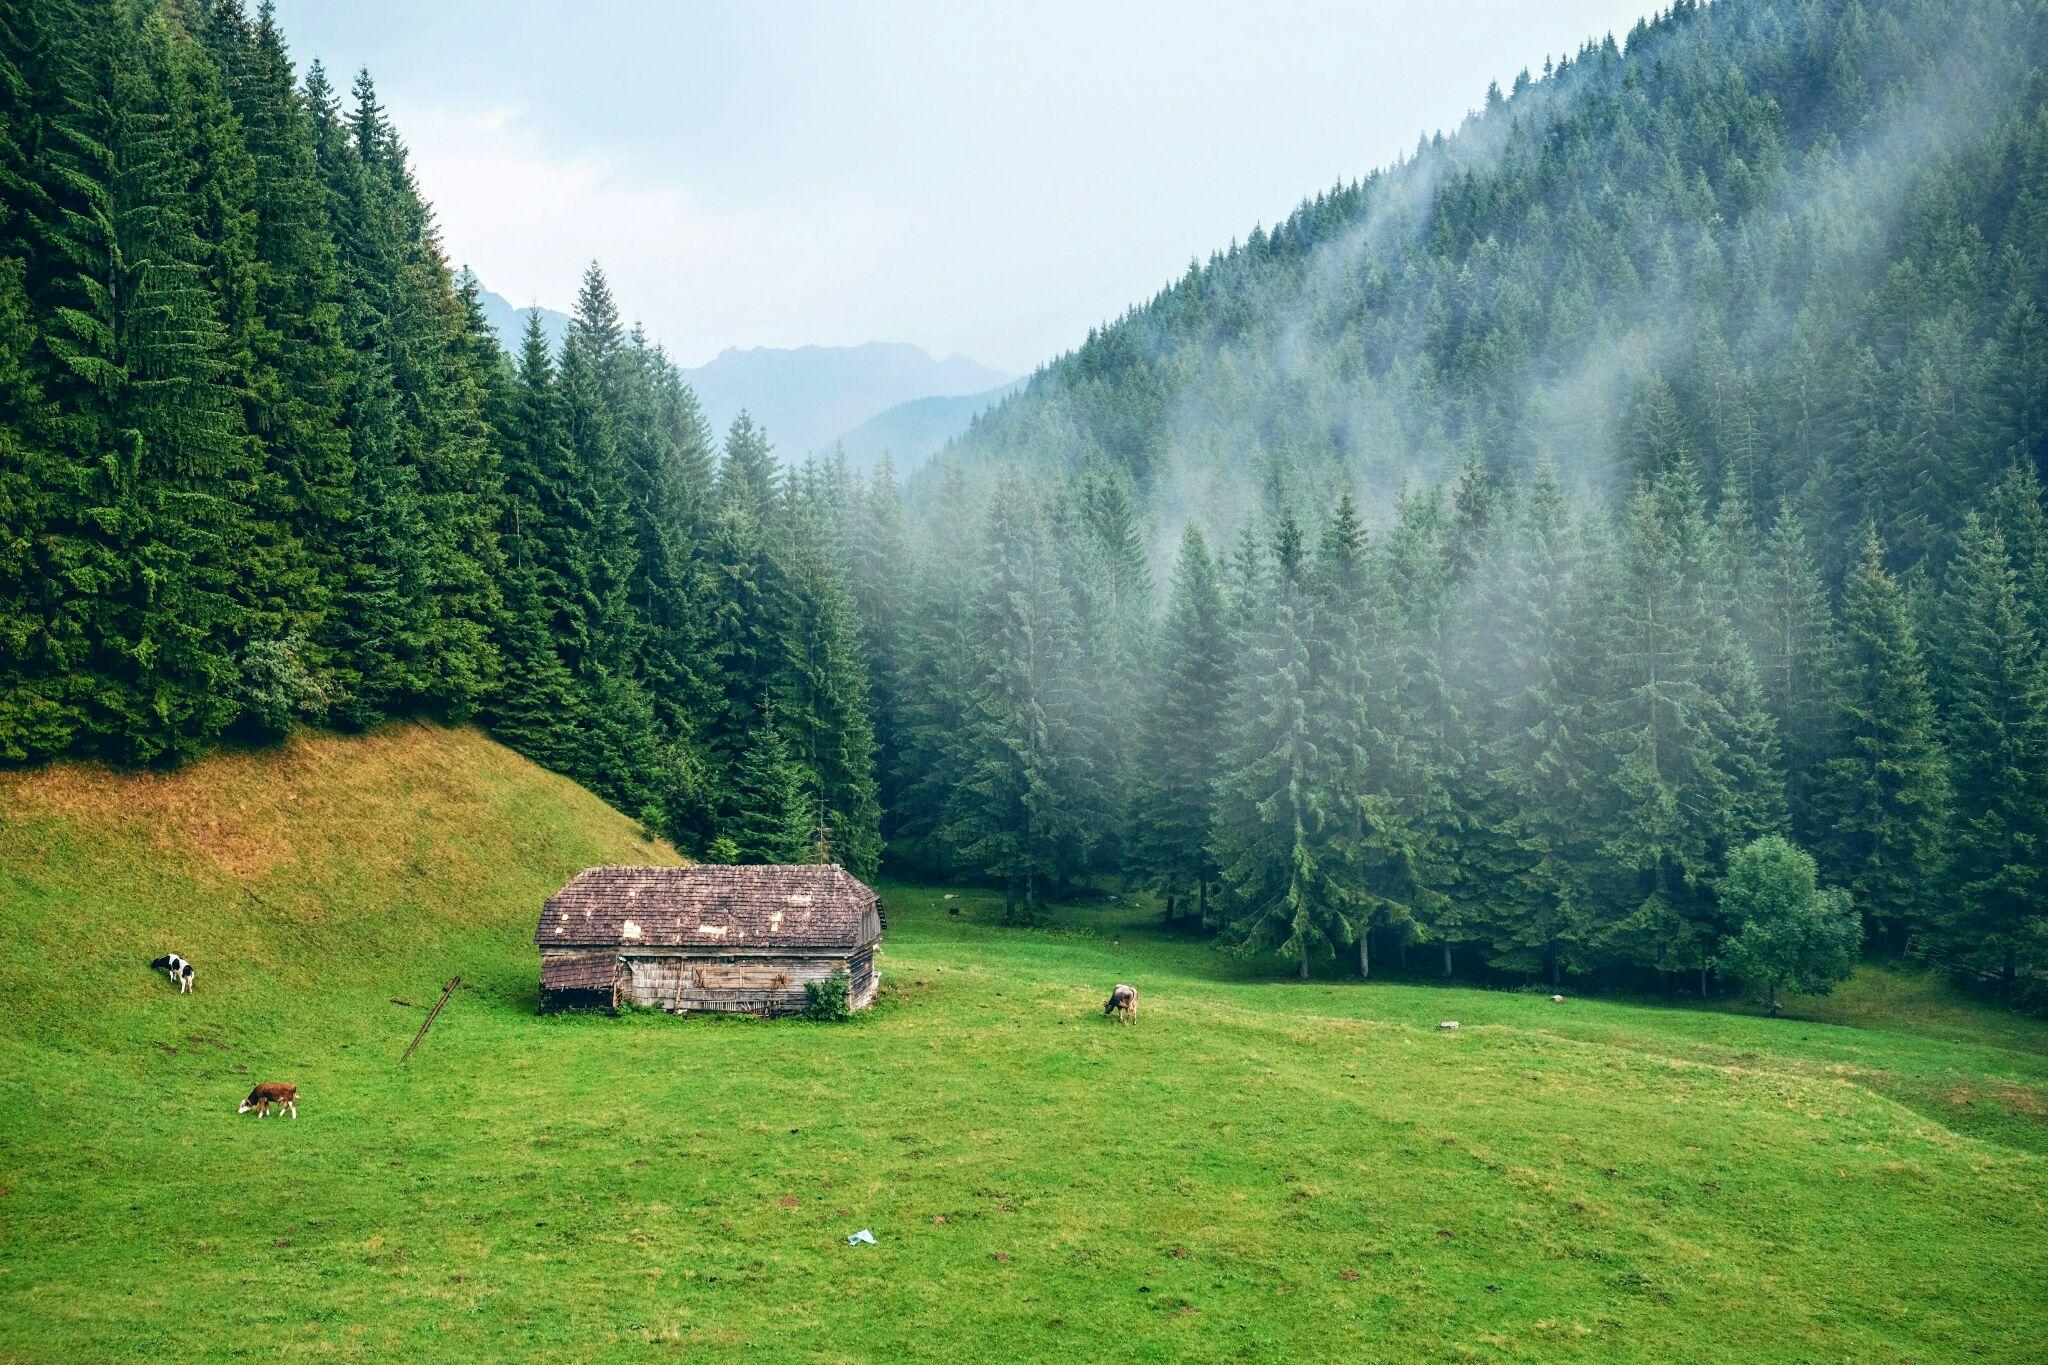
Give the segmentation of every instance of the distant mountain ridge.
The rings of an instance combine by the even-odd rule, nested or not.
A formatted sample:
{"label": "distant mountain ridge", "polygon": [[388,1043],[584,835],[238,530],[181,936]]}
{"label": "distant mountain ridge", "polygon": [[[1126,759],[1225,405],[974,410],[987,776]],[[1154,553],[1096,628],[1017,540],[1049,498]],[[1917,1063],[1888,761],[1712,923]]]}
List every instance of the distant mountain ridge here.
{"label": "distant mountain ridge", "polygon": [[[795,462],[844,438],[858,467],[871,466],[886,448],[903,469],[921,462],[965,430],[974,418],[1017,386],[1013,377],[957,353],[940,360],[909,343],[871,342],[853,346],[825,346],[726,348],[707,364],[680,372],[694,390],[715,438],[721,440],[740,410],[748,410],[784,460]],[[519,307],[479,283],[479,300],[485,319],[509,354],[516,354],[530,314],[537,314],[551,351],[558,355],[572,318],[566,313],[538,306]]]}
{"label": "distant mountain ridge", "polygon": [[523,308],[517,307],[504,297],[479,284],[479,301],[486,321],[498,335],[502,346],[510,353],[516,354],[526,327],[528,314],[538,314],[551,350],[558,353],[571,319],[568,314],[536,305]]}
{"label": "distant mountain ridge", "polygon": [[720,437],[742,409],[750,413],[785,460],[794,461],[829,448],[833,440],[906,401],[931,398],[948,399],[985,395],[1013,378],[960,354],[938,360],[918,346],[905,343],[872,342],[850,347],[728,348],[703,366],[681,372],[696,392],[705,416]]}
{"label": "distant mountain ridge", "polygon": [[948,442],[967,431],[974,419],[1023,387],[1029,379],[1020,378],[995,388],[966,395],[920,397],[896,404],[841,435],[833,444],[843,448],[853,469],[864,471],[874,468],[886,453],[899,476],[908,474],[943,449]]}

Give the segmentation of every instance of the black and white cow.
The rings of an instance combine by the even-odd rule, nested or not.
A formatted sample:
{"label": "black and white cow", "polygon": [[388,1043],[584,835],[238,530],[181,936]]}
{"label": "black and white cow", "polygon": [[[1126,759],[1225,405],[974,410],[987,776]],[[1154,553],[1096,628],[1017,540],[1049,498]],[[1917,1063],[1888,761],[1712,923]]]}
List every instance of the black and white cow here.
{"label": "black and white cow", "polygon": [[181,994],[189,993],[193,988],[195,973],[194,965],[173,952],[153,960],[149,965],[154,969],[166,971],[170,982],[178,988]]}

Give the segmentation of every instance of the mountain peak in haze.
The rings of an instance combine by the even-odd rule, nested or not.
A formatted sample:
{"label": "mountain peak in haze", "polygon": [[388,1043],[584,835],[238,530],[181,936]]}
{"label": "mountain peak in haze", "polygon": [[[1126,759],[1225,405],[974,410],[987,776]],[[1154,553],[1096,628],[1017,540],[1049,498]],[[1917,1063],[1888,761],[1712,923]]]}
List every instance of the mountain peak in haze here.
{"label": "mountain peak in haze", "polygon": [[569,314],[537,306],[517,307],[504,297],[478,283],[479,304],[486,323],[497,333],[501,345],[508,353],[516,355],[521,344],[529,312],[540,317],[543,332],[551,350],[558,354],[570,321]]}
{"label": "mountain peak in haze", "polygon": [[[791,463],[829,448],[834,440],[913,400],[989,397],[1014,377],[956,353],[939,360],[912,343],[874,341],[851,346],[727,347],[706,365],[681,371],[695,391],[715,439],[721,441],[734,418],[745,408],[764,429],[778,454]],[[551,350],[558,355],[570,322],[569,314],[537,306],[522,308],[479,284],[481,310],[508,353],[517,353],[529,313],[538,315]],[[929,439],[934,416],[928,413],[900,431],[901,423],[884,423],[885,432],[864,432],[862,449],[870,461],[880,453],[866,447],[893,434],[906,448],[896,453],[915,462],[952,436],[988,403],[982,400],[954,412],[947,407],[936,443]]]}
{"label": "mountain peak in haze", "polygon": [[911,399],[979,394],[1005,384],[1013,377],[956,353],[940,361],[915,344],[876,341],[853,346],[729,347],[704,366],[684,371],[718,437],[742,409],[749,411],[785,460],[798,460],[808,453],[825,450],[836,437]]}

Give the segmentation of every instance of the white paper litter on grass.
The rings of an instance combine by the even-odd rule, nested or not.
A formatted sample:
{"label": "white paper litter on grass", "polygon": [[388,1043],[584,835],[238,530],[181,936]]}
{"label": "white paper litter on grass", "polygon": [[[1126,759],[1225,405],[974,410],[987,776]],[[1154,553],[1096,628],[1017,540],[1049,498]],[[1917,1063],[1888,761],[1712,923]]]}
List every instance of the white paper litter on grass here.
{"label": "white paper litter on grass", "polygon": [[865,1244],[872,1245],[876,1244],[876,1240],[870,1230],[862,1229],[847,1238],[847,1245]]}

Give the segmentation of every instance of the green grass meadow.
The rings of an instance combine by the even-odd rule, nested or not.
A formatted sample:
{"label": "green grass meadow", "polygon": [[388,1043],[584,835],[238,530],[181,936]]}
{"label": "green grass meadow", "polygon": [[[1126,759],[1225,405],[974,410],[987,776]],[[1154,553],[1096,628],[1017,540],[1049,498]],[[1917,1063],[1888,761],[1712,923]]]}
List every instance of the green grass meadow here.
{"label": "green grass meadow", "polygon": [[[544,896],[587,863],[673,858],[618,814],[469,731],[409,726],[209,760],[168,778],[62,767],[0,781],[0,1358],[34,1361],[272,1356],[354,1359],[1451,1359],[2038,1360],[2048,1328],[2048,1026],[1981,1008],[1930,979],[1866,970],[1839,995],[1776,1021],[1723,1010],[1386,983],[1296,982],[1157,929],[1149,912],[1112,902],[1062,910],[1047,928],[1002,929],[991,897],[887,882],[883,1001],[853,1023],[537,1015],[533,919]],[[298,1082],[298,1122],[234,1114],[251,1082]],[[181,998],[144,964],[167,949],[195,959],[199,990]],[[407,1067],[397,1060],[445,978],[465,982]],[[1134,1026],[1104,1020],[1100,1001],[1119,979],[1143,993]]]}

